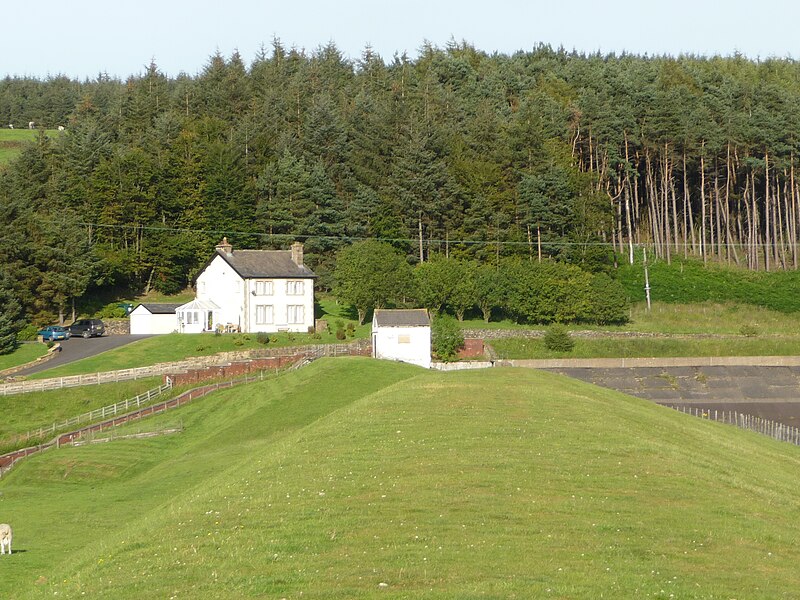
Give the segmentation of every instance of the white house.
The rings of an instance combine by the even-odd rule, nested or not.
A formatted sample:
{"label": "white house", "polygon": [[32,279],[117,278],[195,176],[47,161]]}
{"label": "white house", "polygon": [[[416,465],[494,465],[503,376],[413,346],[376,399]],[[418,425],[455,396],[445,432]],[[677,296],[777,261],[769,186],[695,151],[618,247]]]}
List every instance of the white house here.
{"label": "white house", "polygon": [[283,251],[265,250],[235,250],[224,237],[212,257],[201,270],[196,279],[196,298],[189,303],[171,306],[170,310],[154,308],[167,305],[141,304],[131,314],[131,333],[169,333],[175,331],[190,333],[217,331],[258,332],[307,332],[314,328],[314,282],[316,275],[303,264],[303,245],[299,242],[292,245],[291,249]]}
{"label": "white house", "polygon": [[146,334],[165,334],[177,331],[178,326],[176,313],[176,309],[180,306],[179,304],[157,303],[140,304],[129,314],[130,322],[130,333],[135,335]]}
{"label": "white house", "polygon": [[423,309],[400,310],[376,309],[373,316],[372,329],[373,358],[378,358],[405,362],[429,368],[431,364],[431,322],[427,310]]}
{"label": "white house", "polygon": [[176,309],[178,330],[186,333],[217,330],[249,332],[308,332],[314,328],[314,282],[316,275],[303,264],[303,245],[296,241],[289,250],[235,250],[224,237],[213,255],[196,278],[196,299]]}

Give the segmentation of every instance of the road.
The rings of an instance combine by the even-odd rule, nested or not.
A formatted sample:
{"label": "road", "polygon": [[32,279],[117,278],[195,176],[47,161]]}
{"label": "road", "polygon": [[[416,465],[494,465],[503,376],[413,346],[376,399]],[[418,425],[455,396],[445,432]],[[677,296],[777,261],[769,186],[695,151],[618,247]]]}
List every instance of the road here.
{"label": "road", "polygon": [[73,337],[68,340],[60,342],[62,349],[53,359],[43,363],[15,373],[14,376],[27,375],[40,372],[101,353],[105,351],[120,347],[135,341],[149,337],[148,335],[109,335],[107,336],[85,339],[81,337]]}

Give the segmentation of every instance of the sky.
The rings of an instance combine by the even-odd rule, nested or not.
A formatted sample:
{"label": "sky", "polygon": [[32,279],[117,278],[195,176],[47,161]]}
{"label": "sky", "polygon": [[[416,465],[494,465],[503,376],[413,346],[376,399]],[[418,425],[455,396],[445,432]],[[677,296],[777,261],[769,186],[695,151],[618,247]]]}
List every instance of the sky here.
{"label": "sky", "polygon": [[451,40],[468,42],[483,52],[509,53],[532,49],[541,43],[583,52],[723,56],[739,53],[751,58],[800,58],[800,1],[777,0],[767,3],[737,0],[620,1],[616,0],[406,0],[400,3],[377,0],[278,0],[135,0],[38,0],[32,3],[8,0],[2,10],[0,37],[0,75],[45,77],[62,75],[85,80],[103,73],[121,78],[142,73],[151,60],[167,75],[198,74],[216,51],[227,57],[237,50],[248,65],[263,45],[268,51],[275,38],[285,46],[310,52],[332,41],[347,58],[357,60],[368,45],[387,61],[404,52],[413,60],[425,41],[442,48]]}

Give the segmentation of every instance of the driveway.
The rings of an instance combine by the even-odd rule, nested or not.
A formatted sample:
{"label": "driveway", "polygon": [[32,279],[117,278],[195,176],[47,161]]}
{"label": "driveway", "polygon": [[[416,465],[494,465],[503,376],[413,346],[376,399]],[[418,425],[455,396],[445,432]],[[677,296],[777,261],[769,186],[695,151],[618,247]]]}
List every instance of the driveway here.
{"label": "driveway", "polygon": [[62,350],[52,359],[39,365],[18,372],[13,375],[28,375],[40,372],[98,354],[102,352],[123,346],[135,341],[149,337],[149,335],[110,335],[106,336],[86,339],[80,337],[74,337],[61,342]]}

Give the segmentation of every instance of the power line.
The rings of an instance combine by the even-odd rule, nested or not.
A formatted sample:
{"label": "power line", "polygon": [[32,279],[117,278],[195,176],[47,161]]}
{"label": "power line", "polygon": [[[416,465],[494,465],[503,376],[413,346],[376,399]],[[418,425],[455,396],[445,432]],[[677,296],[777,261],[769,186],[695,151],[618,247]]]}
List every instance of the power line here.
{"label": "power line", "polygon": [[[184,228],[163,226],[143,225],[110,224],[79,222],[80,226],[113,229],[118,229],[181,233],[190,233],[210,235],[229,235],[246,236],[279,241],[283,239],[289,241],[314,239],[333,241],[352,242],[372,240],[389,243],[418,243],[420,238],[402,238],[372,237],[345,235],[286,234],[235,230]],[[460,244],[464,245],[513,246],[528,247],[534,244],[528,241],[455,239],[423,238],[423,242],[428,245],[434,244],[441,245]],[[613,241],[578,242],[565,240],[549,241],[543,240],[542,244],[551,247],[602,247],[615,246]],[[776,244],[763,242],[721,242],[714,242],[714,248],[773,248]],[[652,242],[648,243],[634,242],[632,246],[636,248],[675,247],[671,244]],[[781,247],[790,247],[793,242],[780,244]],[[623,245],[628,246],[629,242],[625,241]]]}

